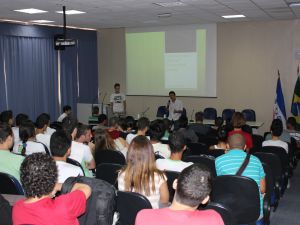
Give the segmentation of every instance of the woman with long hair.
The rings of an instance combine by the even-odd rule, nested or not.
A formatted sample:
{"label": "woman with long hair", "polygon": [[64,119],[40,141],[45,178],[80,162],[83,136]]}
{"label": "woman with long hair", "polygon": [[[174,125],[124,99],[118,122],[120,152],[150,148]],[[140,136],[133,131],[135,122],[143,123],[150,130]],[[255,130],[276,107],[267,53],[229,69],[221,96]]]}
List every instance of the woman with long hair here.
{"label": "woman with long hair", "polygon": [[169,200],[169,194],[166,180],[167,179],[163,172],[156,168],[155,157],[152,144],[150,142],[145,136],[136,136],[132,141],[129,147],[127,154],[127,165],[123,167],[119,174],[118,181],[118,186],[119,190],[124,191],[128,191],[137,192],[141,194],[146,196],[150,202],[153,208],[157,208],[162,207],[167,205]]}

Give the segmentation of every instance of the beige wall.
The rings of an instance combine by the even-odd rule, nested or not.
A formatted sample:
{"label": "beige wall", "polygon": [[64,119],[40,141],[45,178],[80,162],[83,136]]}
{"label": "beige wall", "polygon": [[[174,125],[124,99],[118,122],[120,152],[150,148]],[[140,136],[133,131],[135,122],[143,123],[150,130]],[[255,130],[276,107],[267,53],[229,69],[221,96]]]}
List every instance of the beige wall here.
{"label": "beige wall", "polygon": [[[262,121],[266,124],[261,128],[259,133],[262,133],[268,129],[272,118],[272,114],[277,76],[277,69],[280,70],[282,83],[288,117],[290,114],[290,106],[295,82],[297,78],[296,74],[296,70],[299,60],[295,58],[296,51],[300,49],[300,20],[288,21],[254,22],[244,22],[226,23],[218,24],[217,29],[217,98],[199,98],[181,97],[188,112],[189,118],[193,109],[198,110],[202,110],[206,107],[215,107],[220,115],[224,108],[234,108],[237,110],[241,110],[245,108],[253,108],[256,112],[258,121]],[[99,75],[100,90],[108,93],[108,97],[113,90],[113,83],[120,82],[123,90],[126,90],[126,61],[124,28],[119,29],[103,29],[98,31]],[[128,114],[135,115],[149,106],[150,110],[146,115],[151,118],[155,118],[156,110],[159,105],[165,105],[168,99],[167,97],[131,96],[127,96]],[[107,97],[106,102],[109,101]]]}

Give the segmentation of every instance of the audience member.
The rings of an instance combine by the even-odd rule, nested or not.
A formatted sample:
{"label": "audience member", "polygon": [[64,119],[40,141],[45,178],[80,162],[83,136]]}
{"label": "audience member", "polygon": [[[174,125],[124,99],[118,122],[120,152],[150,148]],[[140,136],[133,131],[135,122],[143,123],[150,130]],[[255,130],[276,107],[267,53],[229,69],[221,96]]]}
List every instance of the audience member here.
{"label": "audience member", "polygon": [[126,99],[125,94],[120,92],[120,85],[119,83],[115,83],[114,88],[114,93],[112,93],[110,97],[110,101],[113,113],[115,116],[126,115]]}
{"label": "audience member", "polygon": [[42,115],[47,119],[48,123],[47,122],[47,127],[45,131],[45,134],[47,134],[51,136],[56,130],[50,127],[51,119],[49,114],[47,113],[43,113]]}
{"label": "audience member", "polygon": [[292,137],[296,140],[298,149],[300,146],[300,132],[296,130],[297,123],[295,117],[289,117],[286,124],[287,128],[287,130],[286,130],[290,135]]}
{"label": "audience member", "polygon": [[184,152],[186,149],[186,145],[184,136],[181,133],[177,132],[173,132],[169,137],[169,144],[171,152],[171,154],[170,158],[162,159],[158,159],[156,160],[156,164],[157,168],[163,171],[165,170],[170,171],[175,171],[180,172],[187,167],[193,164],[192,162],[183,162],[182,160],[182,156]]}
{"label": "audience member", "polygon": [[289,149],[288,148],[288,144],[280,139],[280,137],[283,131],[283,125],[281,120],[279,119],[274,119],[272,122],[270,130],[271,130],[272,139],[271,140],[267,140],[262,143],[262,146],[274,146],[283,148],[288,154]]}
{"label": "audience member", "polygon": [[242,113],[240,112],[235,112],[232,117],[231,122],[232,127],[233,125],[233,130],[228,133],[228,137],[229,137],[234,134],[240,134],[245,138],[246,144],[246,148],[248,152],[253,146],[253,143],[251,134],[248,133],[243,131],[242,128],[246,123],[246,121]]}
{"label": "audience member", "polygon": [[20,174],[19,172],[20,166],[24,158],[23,156],[17,155],[10,152],[11,147],[12,149],[13,143],[13,134],[12,130],[8,124],[4,123],[0,123],[0,172],[6,173],[11,175],[20,181]]}
{"label": "audience member", "polygon": [[22,199],[16,202],[13,208],[12,216],[14,225],[35,224],[51,225],[62,224],[78,225],[79,223],[77,218],[85,212],[86,206],[86,199],[88,199],[91,194],[91,188],[87,185],[78,183],[74,184],[71,192],[67,194],[54,198],[55,192],[61,189],[61,185],[56,184],[57,178],[57,168],[54,160],[48,155],[36,153],[26,157],[21,166],[21,182],[25,192],[26,199]]}
{"label": "audience member", "polygon": [[48,126],[49,122],[48,117],[47,115],[43,113],[37,117],[35,125],[36,125],[36,141],[39,142],[40,142],[47,146],[46,147],[50,150],[50,141],[51,135],[46,134],[46,130]]}
{"label": "audience member", "polygon": [[167,225],[165,224],[180,225],[184,224],[191,225],[225,225],[220,215],[213,210],[196,210],[200,204],[206,204],[209,199],[209,195],[211,191],[211,174],[208,169],[199,164],[195,164],[184,169],[181,173],[178,178],[173,184],[174,189],[176,190],[174,199],[170,207],[162,209],[145,209],[140,211],[137,216],[135,225]]}
{"label": "audience member", "polygon": [[201,135],[206,135],[210,132],[211,128],[207,125],[203,124],[203,112],[199,111],[201,112],[196,112],[195,117],[195,123],[191,123],[189,126],[189,129],[193,130],[196,134]]}
{"label": "audience member", "polygon": [[225,126],[224,126],[220,128],[217,133],[218,143],[215,145],[210,146],[209,149],[213,150],[216,149],[226,150],[227,148],[227,132]]}
{"label": "audience member", "polygon": [[136,122],[134,118],[135,117],[129,116],[128,115],[125,119],[127,130],[126,129],[127,133],[134,133],[136,130]]}
{"label": "audience member", "polygon": [[153,147],[154,151],[154,153],[162,156],[165,158],[169,158],[170,156],[170,150],[169,145],[161,143],[161,140],[165,132],[165,128],[163,123],[162,120],[155,120],[150,123],[149,130],[150,141]]}
{"label": "audience member", "polygon": [[29,120],[22,122],[19,128],[19,136],[22,142],[18,145],[14,145],[13,152],[18,154],[25,155],[29,155],[33,153],[41,152],[42,153],[46,153],[48,150],[46,146],[41,143],[37,142],[36,143],[36,138],[35,127],[33,122]]}
{"label": "audience member", "polygon": [[[229,151],[225,154],[216,158],[215,163],[216,168],[217,176],[226,175],[235,175],[245,160],[247,153],[243,151],[247,148],[246,143],[244,136],[238,133],[232,135],[228,137],[228,147]],[[264,194],[266,189],[265,174],[263,167],[259,159],[251,154],[248,164],[245,169],[242,173],[242,176],[245,176],[251,178],[256,182],[258,186],[258,190],[260,191],[260,212],[261,218],[263,215],[263,198],[262,194]]]}
{"label": "audience member", "polygon": [[[112,139],[116,140],[117,139],[120,137],[120,133],[118,123],[119,118],[117,117],[111,117],[109,121],[109,128],[107,130],[108,134],[112,137]],[[124,137],[123,139],[125,139]]]}
{"label": "audience member", "polygon": [[162,139],[163,140],[168,140],[169,136],[171,132],[172,124],[170,120],[166,118],[165,118],[162,120],[165,128],[165,133]]}
{"label": "audience member", "polygon": [[67,105],[66,104],[63,108],[63,113],[59,116],[57,120],[58,122],[62,122],[65,117],[70,116],[71,116],[72,111],[71,106]]}
{"label": "audience member", "polygon": [[98,116],[98,125],[97,125],[93,127],[93,130],[100,129],[106,129],[108,128],[107,124],[108,126],[107,116],[105,114],[101,114],[99,115]]}
{"label": "audience member", "polygon": [[27,120],[29,119],[28,115],[21,113],[17,115],[15,121],[15,125],[17,126],[13,127],[12,126],[12,130],[14,135],[13,134],[14,140],[14,146],[20,144],[21,141],[19,135],[19,127],[22,122]]}
{"label": "audience member", "polygon": [[5,123],[6,123],[10,126],[12,127],[14,122],[13,114],[12,110],[7,110],[2,112],[1,111],[0,118],[0,122]]}
{"label": "audience member", "polygon": [[198,142],[198,137],[194,131],[195,130],[189,129],[188,124],[188,119],[185,115],[181,116],[180,117],[177,122],[178,122],[178,128],[179,126],[178,132],[182,133],[184,137],[185,138],[187,143],[191,142],[194,143]]}
{"label": "audience member", "polygon": [[98,117],[100,112],[99,111],[99,107],[97,106],[93,106],[92,109],[92,116],[97,117]]}
{"label": "audience member", "polygon": [[142,117],[138,120],[137,125],[137,132],[138,133],[134,134],[131,133],[127,135],[126,140],[126,141],[129,145],[131,142],[135,137],[140,135],[145,136],[149,128],[149,126],[150,122],[148,118],[144,117]]}
{"label": "audience member", "polygon": [[76,118],[70,117],[65,117],[62,122],[62,127],[65,132],[70,135],[71,135],[72,139],[72,141],[74,141],[76,137],[77,131],[78,122]]}
{"label": "audience member", "polygon": [[51,153],[56,163],[58,175],[58,183],[64,183],[64,182],[67,178],[72,177],[83,176],[83,173],[80,167],[70,164],[66,162],[68,157],[70,156],[71,150],[71,142],[72,144],[71,136],[66,133],[63,131],[57,131],[51,135],[50,145]]}
{"label": "audience member", "polygon": [[144,136],[139,135],[133,139],[129,147],[127,155],[127,163],[125,167],[120,171],[118,178],[118,186],[119,190],[124,191],[130,191],[137,192],[141,194],[146,196],[149,200],[153,208],[159,208],[160,205],[168,204],[169,194],[165,175],[161,171],[156,168],[155,163],[155,157],[153,152],[153,148],[149,140]]}
{"label": "audience member", "polygon": [[117,128],[119,132],[119,136],[126,140],[127,134],[128,134],[127,129],[126,119],[121,117],[118,120],[117,124],[118,128]]}
{"label": "audience member", "polygon": [[175,121],[178,120],[181,115],[183,111],[183,105],[182,101],[177,99],[174,91],[170,91],[169,94],[170,100],[169,100],[166,108],[169,113],[168,119],[171,121]]}

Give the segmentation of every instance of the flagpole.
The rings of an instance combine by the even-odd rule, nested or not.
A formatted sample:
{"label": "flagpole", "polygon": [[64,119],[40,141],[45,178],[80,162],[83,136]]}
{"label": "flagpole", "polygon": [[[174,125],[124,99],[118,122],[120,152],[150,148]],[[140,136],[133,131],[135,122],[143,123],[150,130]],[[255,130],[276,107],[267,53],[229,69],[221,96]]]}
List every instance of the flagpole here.
{"label": "flagpole", "polygon": [[280,78],[280,73],[278,68],[278,78]]}

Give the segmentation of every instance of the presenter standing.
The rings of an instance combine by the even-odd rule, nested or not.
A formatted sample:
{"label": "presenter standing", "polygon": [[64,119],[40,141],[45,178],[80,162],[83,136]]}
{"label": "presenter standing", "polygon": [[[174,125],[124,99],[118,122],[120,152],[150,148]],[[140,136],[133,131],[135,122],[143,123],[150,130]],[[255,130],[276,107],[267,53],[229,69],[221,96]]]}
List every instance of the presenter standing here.
{"label": "presenter standing", "polygon": [[174,91],[170,91],[169,94],[170,100],[168,101],[167,108],[168,112],[169,110],[169,115],[168,119],[172,121],[174,121],[178,120],[181,115],[183,111],[183,104],[181,100],[176,99],[176,95]]}
{"label": "presenter standing", "polygon": [[111,94],[110,98],[110,102],[112,107],[113,114],[116,116],[121,116],[126,114],[126,101],[125,94],[121,93],[120,90],[120,84],[118,83],[117,82],[114,86],[114,90],[115,92]]}

